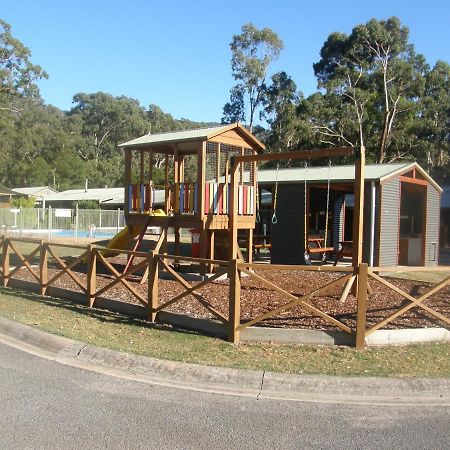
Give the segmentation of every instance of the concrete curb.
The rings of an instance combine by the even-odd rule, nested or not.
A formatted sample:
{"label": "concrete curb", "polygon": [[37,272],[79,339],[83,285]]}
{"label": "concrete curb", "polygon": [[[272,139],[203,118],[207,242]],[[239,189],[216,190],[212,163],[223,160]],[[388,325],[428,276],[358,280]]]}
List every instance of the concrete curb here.
{"label": "concrete curb", "polygon": [[260,398],[335,403],[433,405],[450,406],[450,379],[399,379],[367,377],[300,376],[255,370],[230,369],[169,361],[135,355],[93,346],[44,332],[25,325],[0,318],[0,341],[28,352],[79,368],[147,383],[200,391]]}

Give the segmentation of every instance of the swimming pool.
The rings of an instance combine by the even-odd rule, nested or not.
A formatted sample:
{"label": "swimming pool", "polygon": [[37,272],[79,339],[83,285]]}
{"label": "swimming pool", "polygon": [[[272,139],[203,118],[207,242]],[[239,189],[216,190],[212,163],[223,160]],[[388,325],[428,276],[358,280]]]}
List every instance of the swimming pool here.
{"label": "swimming pool", "polygon": [[50,233],[52,236],[63,237],[77,238],[78,237],[106,238],[112,238],[118,232],[115,230],[103,230],[97,231],[90,236],[88,231],[82,230],[51,230]]}
{"label": "swimming pool", "polygon": [[110,239],[117,234],[117,228],[104,228],[99,230],[97,229],[93,235],[89,236],[88,230],[70,230],[58,229],[54,230],[40,229],[39,230],[33,229],[19,229],[9,231],[15,234],[35,236],[36,235],[44,237],[45,236],[68,238],[74,239],[81,238],[106,239]]}

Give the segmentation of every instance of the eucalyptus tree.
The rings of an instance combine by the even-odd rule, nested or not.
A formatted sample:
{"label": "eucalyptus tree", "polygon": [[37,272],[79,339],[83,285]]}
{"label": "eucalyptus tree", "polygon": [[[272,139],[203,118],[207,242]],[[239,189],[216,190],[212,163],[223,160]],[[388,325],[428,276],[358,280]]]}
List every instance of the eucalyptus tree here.
{"label": "eucalyptus tree", "polygon": [[242,118],[244,110],[248,109],[248,125],[251,131],[253,126],[256,112],[262,101],[262,96],[264,91],[268,68],[273,61],[277,59],[284,46],[282,41],[275,32],[268,28],[258,29],[251,22],[243,25],[240,34],[234,35],[230,44],[232,55],[231,64],[233,77],[237,81],[237,85],[231,90],[231,95],[230,102],[225,105],[224,112],[224,119],[228,120],[231,118]]}
{"label": "eucalyptus tree", "polygon": [[270,130],[266,142],[272,152],[292,150],[297,147],[302,137],[301,123],[298,118],[296,111],[297,106],[302,97],[302,93],[297,90],[296,82],[285,72],[284,71],[273,74],[271,78],[271,84],[265,89],[262,102],[264,107],[261,113],[260,117],[265,120],[269,125]]}
{"label": "eucalyptus tree", "polygon": [[30,59],[32,52],[11,34],[11,26],[6,22],[0,19],[0,110],[17,111],[18,107],[15,102],[18,98],[27,97],[39,97],[39,90],[36,84],[37,79],[48,78],[47,73],[38,65],[33,64]]}
{"label": "eucalyptus tree", "polygon": [[419,101],[419,113],[415,125],[418,145],[415,149],[414,156],[421,161],[430,172],[439,179],[450,178],[450,65],[446,62],[439,60],[426,76],[425,89],[424,94]]}
{"label": "eucalyptus tree", "polygon": [[[423,93],[427,68],[424,57],[416,53],[413,45],[408,42],[409,31],[395,16],[385,20],[373,19],[366,23],[355,27],[350,35],[335,32],[330,35],[321,50],[321,60],[313,65],[319,87],[324,93],[324,100],[331,98],[331,103],[337,104],[338,100],[332,97],[341,98],[343,112],[350,113],[351,117],[345,117],[338,111],[335,119],[317,126],[317,132],[323,135],[326,139],[334,141],[347,141],[354,145],[365,145],[378,163],[390,159],[390,147],[395,133],[399,115],[409,114],[413,115],[417,104],[417,100]],[[341,120],[355,123],[357,135],[343,133],[346,127],[339,124]],[[350,110],[343,105],[350,104]]]}

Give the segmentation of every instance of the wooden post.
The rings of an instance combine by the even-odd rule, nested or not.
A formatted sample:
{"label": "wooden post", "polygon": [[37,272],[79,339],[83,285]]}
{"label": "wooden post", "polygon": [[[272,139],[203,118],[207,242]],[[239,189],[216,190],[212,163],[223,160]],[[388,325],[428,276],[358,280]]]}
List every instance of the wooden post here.
{"label": "wooden post", "polygon": [[[178,226],[177,225],[174,229],[174,244],[175,250],[174,252],[176,256],[179,256],[180,254],[180,227]],[[174,262],[179,264],[179,260],[175,260]]]}
{"label": "wooden post", "polygon": [[355,271],[357,271],[362,261],[362,251],[363,229],[363,218],[364,196],[365,166],[365,148],[361,147],[359,152],[356,153],[355,170],[354,203],[353,222],[353,261],[352,261]]}
{"label": "wooden post", "polygon": [[156,320],[156,315],[157,317],[156,309],[159,303],[158,300],[158,283],[159,279],[158,266],[158,259],[153,251],[148,254],[149,271],[148,284],[148,320],[155,324]]}
{"label": "wooden post", "polygon": [[[209,247],[208,237],[208,232],[205,228],[201,228],[203,229],[200,229],[200,258],[205,259],[207,259]],[[205,262],[201,262],[200,265],[200,274],[201,276],[205,276],[207,271],[207,265]]]}
{"label": "wooden post", "polygon": [[367,304],[367,292],[368,270],[368,265],[365,263],[361,263],[359,267],[359,272],[357,276],[358,293],[357,296],[357,312],[356,335],[356,348],[361,349],[365,347],[366,318]]}
{"label": "wooden post", "polygon": [[[208,240],[209,238],[209,249],[207,258],[214,260],[215,256],[215,232],[214,230],[210,230]],[[208,264],[208,272],[211,273],[213,272],[215,267],[214,264]]]}
{"label": "wooden post", "polygon": [[216,173],[216,177],[217,183],[220,183],[221,171],[221,143],[217,143],[217,155]]}
{"label": "wooden post", "polygon": [[197,182],[198,186],[197,191],[197,207],[198,215],[203,222],[204,220],[204,204],[205,190],[206,176],[205,172],[206,156],[206,141],[202,142],[198,149],[197,156],[198,154],[197,171]]}
{"label": "wooden post", "polygon": [[140,153],[140,184],[144,184],[145,178],[144,171],[145,173],[145,166],[144,168],[145,162],[145,155],[143,150],[141,150]]}
{"label": "wooden post", "polygon": [[229,323],[228,338],[229,342],[239,343],[240,339],[240,333],[238,329],[240,322],[240,299],[241,283],[239,271],[237,266],[238,260],[234,259],[229,262],[228,268],[229,286],[230,291],[229,294]]}
{"label": "wooden post", "polygon": [[171,200],[170,197],[169,176],[169,156],[167,153],[165,156],[165,209],[166,215],[169,215],[170,211],[170,204]]}
{"label": "wooden post", "polygon": [[152,181],[153,177],[153,151],[149,151],[149,174],[148,172],[149,181]]}
{"label": "wooden post", "polygon": [[253,229],[248,229],[247,249],[247,257],[248,263],[252,263],[253,259]]}
{"label": "wooden post", "polygon": [[229,219],[230,241],[230,260],[237,259],[238,247],[237,237],[238,233],[237,225],[238,217],[238,187],[239,175],[238,171],[239,163],[236,163],[233,159],[231,166],[231,190],[229,202]]}
{"label": "wooden post", "polygon": [[93,306],[95,301],[96,285],[96,266],[97,258],[95,250],[93,245],[89,244],[87,248],[88,250],[88,255],[87,259],[88,263],[87,274],[87,283],[88,301],[87,303],[89,307]]}
{"label": "wooden post", "polygon": [[130,210],[129,188],[129,184],[131,184],[131,170],[132,156],[132,152],[130,149],[126,149],[125,152],[125,163],[124,186],[125,191],[124,200],[124,211],[127,216]]}
{"label": "wooden post", "polygon": [[40,294],[45,295],[48,285],[48,251],[47,244],[41,239],[40,246],[40,267],[39,265],[40,273]]}
{"label": "wooden post", "polygon": [[9,281],[10,267],[10,253],[9,240],[10,239],[6,238],[3,240],[2,247],[2,263],[3,283],[3,287],[7,287]]}

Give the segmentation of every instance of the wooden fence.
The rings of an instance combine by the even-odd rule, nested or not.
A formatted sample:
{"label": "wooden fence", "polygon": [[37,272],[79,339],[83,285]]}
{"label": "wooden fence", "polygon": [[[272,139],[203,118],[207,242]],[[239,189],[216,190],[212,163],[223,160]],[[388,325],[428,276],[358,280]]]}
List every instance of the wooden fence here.
{"label": "wooden fence", "polygon": [[[300,307],[334,327],[354,337],[355,347],[364,348],[365,338],[413,308],[421,308],[448,327],[450,318],[424,303],[430,297],[446,288],[450,283],[450,268],[370,268],[364,263],[356,270],[352,267],[281,265],[246,263],[241,260],[223,261],[160,254],[153,251],[149,253],[107,249],[109,254],[125,255],[128,259],[133,258],[134,264],[125,264],[126,271],[122,272],[104,256],[105,248],[93,245],[84,246],[21,238],[0,237],[1,255],[0,276],[4,287],[23,270],[38,284],[40,293],[46,296],[48,288],[56,283],[62,276],[67,275],[74,285],[85,298],[89,307],[94,306],[97,299],[103,296],[116,286],[121,286],[147,310],[148,321],[156,322],[158,313],[184,300],[190,296],[215,319],[222,324],[231,342],[238,343],[240,339],[240,332],[295,307]],[[285,300],[284,304],[244,321],[241,316],[241,297],[242,281],[244,277],[278,295]],[[379,273],[390,273],[400,271],[447,271],[449,276],[416,298],[383,278]],[[300,271],[334,273],[338,277],[300,295],[296,295],[265,277],[265,272],[273,274],[279,271]],[[339,286],[343,285],[338,300],[344,301],[351,290],[356,297],[355,325],[350,326],[327,312],[312,304],[311,300]],[[379,283],[404,299],[407,303],[399,306],[397,310],[367,327],[368,302],[372,291],[370,284]],[[195,283],[187,281],[173,267],[180,262],[213,265],[216,269],[214,275]],[[221,311],[208,300],[204,288],[226,274],[227,283],[226,298],[227,311]],[[159,294],[160,276],[165,271],[181,288],[181,292],[163,296]],[[136,276],[147,281],[147,295],[143,295],[136,282]],[[57,253],[63,249],[75,251],[76,255],[68,259]],[[49,258],[53,259],[49,275]],[[26,244],[27,252],[21,249]],[[101,275],[101,286],[98,282]]]}

